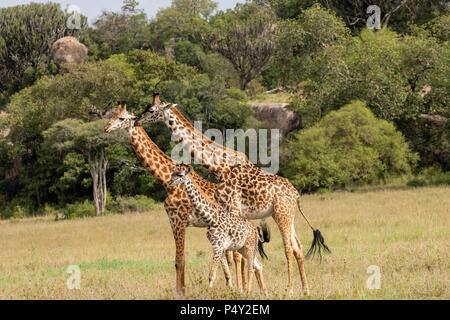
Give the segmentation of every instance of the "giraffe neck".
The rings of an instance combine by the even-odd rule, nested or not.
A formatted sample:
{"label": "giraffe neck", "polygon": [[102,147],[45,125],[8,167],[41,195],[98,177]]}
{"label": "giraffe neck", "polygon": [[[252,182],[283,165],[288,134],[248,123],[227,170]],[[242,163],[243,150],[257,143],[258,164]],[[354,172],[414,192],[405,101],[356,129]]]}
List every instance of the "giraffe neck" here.
{"label": "giraffe neck", "polygon": [[193,157],[196,163],[200,164],[217,177],[220,181],[224,172],[228,171],[229,168],[239,163],[250,163],[245,154],[228,148],[213,141],[205,136],[195,128],[192,125],[175,107],[171,107],[167,112],[165,119],[166,126],[171,130],[172,134],[178,141],[182,143],[183,147],[188,149],[190,153]]}
{"label": "giraffe neck", "polygon": [[155,177],[160,184],[167,190],[169,188],[168,184],[170,180],[172,171],[175,167],[175,162],[160,150],[157,146],[149,137],[142,126],[131,126],[129,132],[132,146],[136,153],[142,164],[151,175]]}
{"label": "giraffe neck", "polygon": [[217,225],[219,218],[219,206],[212,202],[203,192],[199,190],[198,186],[194,183],[189,176],[184,181],[185,188],[193,206],[201,217],[206,221],[209,226],[213,225]]}

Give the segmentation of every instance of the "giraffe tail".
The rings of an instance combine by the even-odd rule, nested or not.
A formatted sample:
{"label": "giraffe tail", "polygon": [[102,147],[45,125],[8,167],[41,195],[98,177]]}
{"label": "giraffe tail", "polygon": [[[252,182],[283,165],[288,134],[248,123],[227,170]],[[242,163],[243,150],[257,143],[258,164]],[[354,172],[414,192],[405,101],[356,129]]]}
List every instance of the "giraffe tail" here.
{"label": "giraffe tail", "polygon": [[313,232],[313,240],[310,248],[305,256],[307,259],[314,256],[317,252],[321,260],[322,254],[322,250],[327,253],[331,253],[330,249],[328,247],[325,243],[325,242],[324,238],[319,229],[314,228],[310,223],[306,216],[303,212],[300,202],[300,197],[298,197],[297,202],[298,208],[300,212],[312,230]]}
{"label": "giraffe tail", "polygon": [[266,254],[264,250],[263,243],[266,243],[270,241],[270,232],[268,227],[266,223],[261,223],[261,225],[257,227],[258,250],[258,251],[262,259],[263,258],[268,259],[268,257]]}

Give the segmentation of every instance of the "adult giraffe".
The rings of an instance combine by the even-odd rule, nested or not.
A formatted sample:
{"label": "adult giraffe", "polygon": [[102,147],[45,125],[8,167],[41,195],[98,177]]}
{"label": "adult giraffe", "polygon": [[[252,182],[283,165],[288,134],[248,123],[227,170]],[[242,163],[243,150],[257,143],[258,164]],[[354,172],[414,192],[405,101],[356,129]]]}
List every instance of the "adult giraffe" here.
{"label": "adult giraffe", "polygon": [[[176,250],[175,264],[177,276],[176,287],[178,295],[185,295],[185,258],[184,254],[185,234],[187,227],[207,227],[208,225],[199,214],[192,205],[183,185],[169,186],[172,172],[178,164],[160,150],[156,144],[151,140],[145,131],[141,126],[135,126],[136,117],[131,113],[126,110],[126,105],[119,104],[116,112],[103,129],[105,133],[120,129],[126,129],[130,137],[132,146],[145,169],[164,187],[168,194],[164,202],[164,206],[171,225],[175,242]],[[193,170],[191,177],[204,193],[213,197],[217,186],[201,177]],[[234,256],[237,271],[241,271],[241,255],[235,251]],[[238,289],[242,289],[241,278],[241,272],[236,272]],[[227,257],[229,266],[232,260],[232,253],[227,251]]]}
{"label": "adult giraffe", "polygon": [[[310,249],[307,255],[313,254],[317,249],[320,254],[322,248],[329,251],[319,230],[311,225],[301,209],[299,193],[287,179],[273,174],[267,174],[252,164],[248,159],[245,154],[218,144],[206,137],[200,132],[176,109],[176,105],[160,101],[159,94],[155,93],[153,104],[149,104],[146,109],[137,120],[136,124],[141,125],[145,123],[164,122],[173,135],[193,157],[195,162],[200,164],[213,174],[219,182],[214,196],[218,202],[232,206],[240,205],[242,215],[249,219],[261,219],[272,216],[280,231],[284,245],[288,268],[288,283],[289,293],[293,295],[292,270],[292,253],[296,258],[300,274],[304,294],[309,295],[309,288],[304,267],[302,244],[296,236],[293,222],[295,213],[297,207],[313,231],[314,238]],[[237,204],[235,198],[229,199],[233,188],[241,188],[240,197]]]}

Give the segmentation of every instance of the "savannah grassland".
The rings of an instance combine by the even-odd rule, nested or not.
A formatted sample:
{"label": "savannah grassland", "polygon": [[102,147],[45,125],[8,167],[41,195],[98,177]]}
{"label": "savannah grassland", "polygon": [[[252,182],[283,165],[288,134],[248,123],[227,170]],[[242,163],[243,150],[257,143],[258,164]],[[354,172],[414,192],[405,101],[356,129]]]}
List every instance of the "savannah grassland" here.
{"label": "savannah grassland", "polygon": [[[450,187],[423,187],[419,188],[388,188],[365,191],[309,195],[303,196],[303,206],[312,223],[320,228],[332,252],[321,261],[315,259],[306,261],[306,270],[312,294],[304,299],[449,299],[450,253]],[[157,210],[142,214],[112,215],[103,217],[61,221],[49,217],[0,222],[0,299],[175,299],[174,243],[168,219],[161,205]],[[186,241],[186,282],[188,299],[263,299],[255,282],[251,296],[246,296],[225,288],[223,273],[219,268],[215,288],[208,290],[208,274],[211,250],[205,235],[205,229],[189,228]],[[285,289],[287,281],[285,256],[280,235],[272,219],[268,219],[272,232],[272,241],[265,247],[270,260],[264,260],[264,273],[271,299],[298,299],[300,290],[300,277],[295,263],[294,283],[295,295],[290,298]],[[366,289],[367,268],[370,264],[381,267],[381,290]],[[67,267],[73,264],[79,265],[81,272],[81,290],[67,290]],[[297,233],[306,250],[312,239],[312,233],[298,212],[295,222]]]}

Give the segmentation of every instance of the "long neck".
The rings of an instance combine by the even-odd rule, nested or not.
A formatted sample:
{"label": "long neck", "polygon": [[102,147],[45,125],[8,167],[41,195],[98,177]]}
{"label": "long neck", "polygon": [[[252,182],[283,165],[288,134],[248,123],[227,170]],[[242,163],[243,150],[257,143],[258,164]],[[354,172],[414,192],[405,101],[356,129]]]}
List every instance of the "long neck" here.
{"label": "long neck", "polygon": [[129,132],[132,146],[140,160],[142,164],[151,175],[155,177],[158,181],[166,190],[169,188],[168,184],[170,180],[172,171],[175,167],[175,162],[160,150],[156,144],[151,140],[145,131],[141,126],[134,126],[129,129]]}
{"label": "long neck", "polygon": [[195,162],[200,164],[213,174],[220,180],[222,174],[235,164],[242,163],[250,163],[245,154],[228,148],[213,141],[205,136],[199,131],[191,125],[191,124],[175,107],[171,107],[167,112],[165,119],[165,123],[177,140],[181,142],[184,148],[188,149]]}
{"label": "long neck", "polygon": [[192,179],[188,176],[184,181],[185,188],[193,206],[201,217],[206,221],[208,225],[216,225],[218,221],[220,208],[219,208],[218,204],[214,203],[206,194],[202,192]]}

